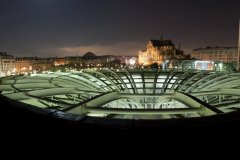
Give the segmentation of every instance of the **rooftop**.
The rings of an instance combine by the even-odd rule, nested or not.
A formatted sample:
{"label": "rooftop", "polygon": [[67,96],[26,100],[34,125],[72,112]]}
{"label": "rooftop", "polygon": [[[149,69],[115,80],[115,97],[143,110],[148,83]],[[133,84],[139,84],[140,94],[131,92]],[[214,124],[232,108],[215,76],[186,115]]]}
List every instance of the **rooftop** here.
{"label": "rooftop", "polygon": [[215,46],[217,47],[212,47],[198,48],[194,49],[194,51],[198,51],[207,50],[217,50],[230,49],[238,49],[238,47],[223,47]]}
{"label": "rooftop", "polygon": [[87,52],[87,53],[83,55],[83,58],[88,57],[96,57],[96,55],[95,54],[91,52]]}
{"label": "rooftop", "polygon": [[150,42],[151,42],[153,46],[157,47],[168,46],[174,46],[174,45],[171,40],[155,40],[151,39]]}
{"label": "rooftop", "polygon": [[[74,115],[90,117],[98,117],[114,119],[133,119],[137,120],[142,119],[154,120],[163,119],[168,119],[191,118],[212,116],[237,111],[239,103],[239,89],[240,85],[239,81],[240,77],[239,73],[210,72],[188,71],[189,72],[153,70],[150,69],[142,70],[137,69],[131,70],[122,69],[113,71],[111,70],[86,70],[75,72],[64,73],[60,72],[47,74],[37,74],[26,77],[8,77],[3,79],[0,86],[1,94],[11,99],[18,101],[40,108],[68,115]],[[221,95],[221,98],[216,98],[217,95]]]}

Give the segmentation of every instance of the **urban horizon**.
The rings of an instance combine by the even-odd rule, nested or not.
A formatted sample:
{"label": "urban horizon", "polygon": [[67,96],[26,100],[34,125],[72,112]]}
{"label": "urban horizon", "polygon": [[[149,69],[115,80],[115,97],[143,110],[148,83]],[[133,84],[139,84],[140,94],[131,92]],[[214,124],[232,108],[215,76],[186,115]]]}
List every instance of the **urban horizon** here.
{"label": "urban horizon", "polygon": [[96,131],[105,129],[124,130],[132,129],[137,133],[143,129],[149,133],[158,129],[169,128],[173,133],[179,130],[192,131],[191,128],[212,129],[220,128],[226,130],[232,127],[240,128],[240,18],[240,0],[203,0],[199,1],[185,0],[174,0],[170,1],[160,0],[59,0],[0,0],[0,92],[1,109],[3,126],[7,126],[5,122],[11,120],[10,128],[19,127],[21,131],[25,125],[29,128],[53,128],[58,127],[67,131],[64,127],[75,129],[80,128],[81,133],[86,130],[96,127]]}
{"label": "urban horizon", "polygon": [[239,16],[240,14],[238,7],[240,2],[233,0],[227,1],[227,3],[214,0],[210,2],[206,0],[199,2],[193,2],[189,0],[168,2],[152,0],[148,1],[144,0],[140,2],[135,0],[130,2],[125,0],[115,1],[104,0],[100,2],[95,0],[88,1],[84,0],[79,1],[75,0],[62,0],[36,1],[24,0],[20,2],[16,0],[2,0],[0,8],[0,19],[3,23],[0,28],[0,50],[4,50],[17,57],[31,57],[35,56],[42,57],[49,57],[80,56],[88,52],[92,52],[98,55],[128,55],[132,56],[137,54],[139,50],[145,49],[145,45],[150,38],[158,39],[162,36],[166,39],[171,39],[176,45],[181,42],[181,48],[189,55],[195,48],[211,46],[220,46],[224,47],[237,46],[237,37]]}
{"label": "urban horizon", "polygon": [[[14,52],[10,49],[6,49],[4,48],[0,51],[3,52],[7,53],[11,55],[12,55],[17,58],[26,57],[32,57],[45,58],[49,58],[60,57],[58,58],[65,57],[80,57],[84,55],[85,54],[90,52],[95,54],[99,56],[137,56],[138,52],[146,50],[146,43],[145,43],[142,48],[136,49],[136,51],[135,53],[125,54],[127,53],[120,54],[116,54],[108,52],[109,53],[98,52],[95,48],[93,52],[91,49],[89,50],[82,51],[70,54],[64,54],[58,55],[57,53],[53,53],[49,55],[26,54],[23,54],[19,55],[18,53]],[[181,46],[181,50],[183,50],[185,54],[190,54],[190,56],[195,49],[204,48],[210,48],[219,47],[228,48],[226,47],[233,48],[238,48],[238,43],[234,44],[236,45],[212,45],[200,46],[195,48],[187,49],[182,48],[182,46]],[[177,47],[182,44],[179,42],[178,44],[174,43]],[[68,50],[70,49],[66,49],[64,50]],[[153,39],[152,37],[151,39]],[[170,38],[169,40],[171,40]]]}

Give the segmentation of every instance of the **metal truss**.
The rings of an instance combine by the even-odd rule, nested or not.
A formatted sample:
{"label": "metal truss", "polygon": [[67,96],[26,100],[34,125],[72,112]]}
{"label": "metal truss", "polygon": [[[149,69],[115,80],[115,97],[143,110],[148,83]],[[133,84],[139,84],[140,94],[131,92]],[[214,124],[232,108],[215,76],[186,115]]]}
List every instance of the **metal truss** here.
{"label": "metal truss", "polygon": [[115,70],[87,70],[64,73],[60,73],[38,74],[30,76],[15,76],[1,79],[0,90],[2,94],[11,99],[15,100],[38,107],[49,109],[54,109],[71,114],[80,115],[95,116],[116,118],[149,119],[160,119],[186,117],[184,118],[195,117],[209,116],[226,113],[238,110],[240,106],[240,73],[235,73],[190,71],[184,72],[176,70],[168,71],[164,71],[157,69],[135,69],[129,70],[125,69]]}

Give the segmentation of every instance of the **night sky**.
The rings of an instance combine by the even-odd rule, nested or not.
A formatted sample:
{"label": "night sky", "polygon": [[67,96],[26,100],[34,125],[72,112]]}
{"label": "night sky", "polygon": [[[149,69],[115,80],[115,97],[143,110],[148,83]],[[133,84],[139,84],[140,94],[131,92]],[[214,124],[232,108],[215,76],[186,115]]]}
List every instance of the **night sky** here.
{"label": "night sky", "polygon": [[0,0],[0,51],[4,50],[15,56],[36,56],[40,57],[61,56],[80,56],[89,51],[91,51],[99,55],[109,54],[116,55],[136,55],[139,50],[144,50],[149,39],[160,39],[161,35],[167,39],[172,39],[175,44],[181,43],[183,49],[189,54],[193,48],[212,46],[237,46],[238,32],[238,26],[240,15],[240,0],[199,0],[197,3],[196,0],[96,0]]}

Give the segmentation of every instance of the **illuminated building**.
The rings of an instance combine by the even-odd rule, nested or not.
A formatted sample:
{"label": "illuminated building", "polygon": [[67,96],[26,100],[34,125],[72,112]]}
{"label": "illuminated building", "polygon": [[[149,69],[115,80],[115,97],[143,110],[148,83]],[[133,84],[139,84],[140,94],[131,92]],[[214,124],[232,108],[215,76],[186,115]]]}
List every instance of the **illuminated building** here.
{"label": "illuminated building", "polygon": [[[50,70],[52,69],[54,63],[52,62],[56,62],[56,58],[47,58],[29,57],[22,57],[20,58],[16,58],[16,74],[28,74],[36,72],[40,72]],[[60,60],[59,62],[61,62]]]}
{"label": "illuminated building", "polygon": [[28,74],[32,72],[33,70],[33,64],[37,58],[35,57],[23,57],[21,58],[16,58],[16,74]]}
{"label": "illuminated building", "polygon": [[116,56],[112,55],[108,55],[98,56],[91,52],[88,52],[82,56],[82,60],[86,63],[107,63],[115,60],[116,58]]}
{"label": "illuminated building", "polygon": [[129,64],[129,60],[132,59],[131,61],[133,64],[133,60],[135,60],[135,57],[126,56],[122,56],[106,55],[98,56],[91,52],[87,52],[89,53],[84,54],[81,58],[82,67],[85,68],[119,68],[124,65],[124,66],[128,64]]}
{"label": "illuminated building", "polygon": [[147,45],[147,50],[145,51],[139,51],[138,56],[139,64],[142,65],[149,65],[155,63],[162,64],[172,59],[184,59],[185,55],[184,57],[183,51],[181,51],[179,47],[179,49],[176,49],[174,44],[173,44],[171,40],[149,40],[149,42]]}
{"label": "illuminated building", "polygon": [[193,57],[200,60],[213,61],[218,61],[227,63],[236,62],[238,57],[238,48],[236,47],[205,47],[207,48],[202,48],[194,49],[191,55]]}
{"label": "illuminated building", "polygon": [[184,71],[196,70],[203,71],[223,71],[231,73],[236,71],[236,66],[232,63],[225,63],[217,61],[192,60],[175,60],[177,61],[172,61],[172,69]]}
{"label": "illuminated building", "polygon": [[67,64],[67,60],[64,58],[54,58],[54,65],[57,66],[66,65]]}
{"label": "illuminated building", "polygon": [[32,70],[35,72],[48,71],[52,69],[53,67],[53,63],[47,59],[42,59],[35,61],[32,65]]}
{"label": "illuminated building", "polygon": [[76,64],[81,63],[82,59],[81,57],[77,56],[67,56],[69,57],[65,57],[65,60],[67,64]]}
{"label": "illuminated building", "polygon": [[195,69],[200,70],[214,70],[215,68],[215,63],[212,61],[195,61]]}
{"label": "illuminated building", "polygon": [[13,56],[9,55],[7,55],[7,52],[0,52],[0,77],[11,76],[9,75],[15,74],[16,69],[15,68],[15,60]]}

